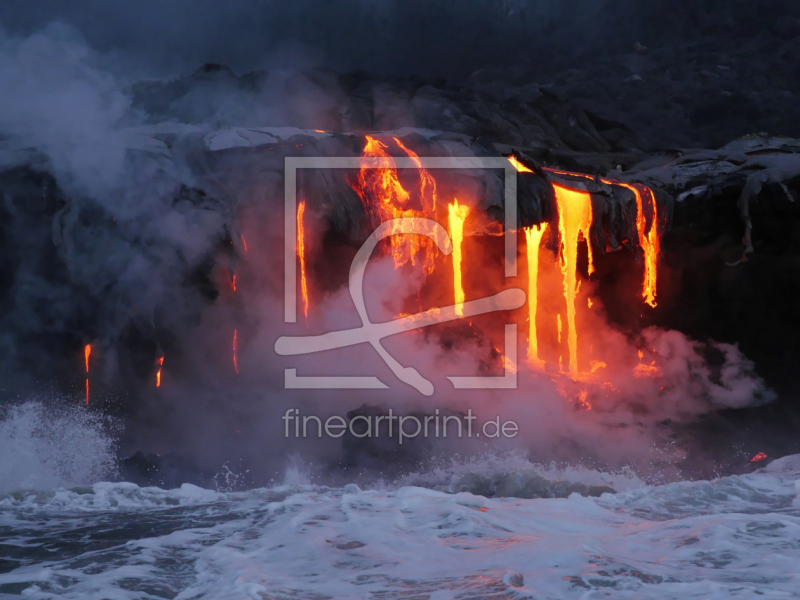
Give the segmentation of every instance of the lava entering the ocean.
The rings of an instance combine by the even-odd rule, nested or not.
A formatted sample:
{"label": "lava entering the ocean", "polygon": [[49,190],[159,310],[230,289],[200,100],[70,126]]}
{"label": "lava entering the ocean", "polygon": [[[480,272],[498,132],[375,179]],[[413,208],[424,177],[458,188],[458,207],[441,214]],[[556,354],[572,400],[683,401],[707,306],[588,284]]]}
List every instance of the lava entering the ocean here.
{"label": "lava entering the ocean", "polygon": [[458,204],[457,198],[452,202],[448,207],[448,221],[450,233],[453,245],[452,257],[453,267],[454,302],[456,306],[456,312],[459,316],[463,316],[463,305],[465,297],[462,281],[462,248],[464,229],[464,223],[470,211],[468,206]]}
{"label": "lava entering the ocean", "polygon": [[[513,322],[527,321],[527,369],[559,381],[558,391],[578,409],[601,411],[604,405],[595,402],[618,388],[607,379],[617,376],[660,377],[660,370],[654,361],[634,363],[634,355],[614,354],[596,327],[604,327],[604,314],[589,284],[584,289],[581,284],[594,273],[593,234],[598,240],[601,234],[601,194],[609,195],[607,190],[595,190],[601,184],[616,187],[623,202],[635,201],[635,233],[630,237],[644,253],[642,299],[650,306],[656,306],[657,267],[660,245],[659,213],[654,192],[645,186],[551,168],[533,169],[512,155],[506,158],[519,174],[542,179],[552,192],[552,199],[527,215],[515,233],[524,233],[524,254],[527,260],[527,309],[524,315],[520,312],[509,314]],[[495,262],[490,253],[503,246],[500,238],[508,233],[491,211],[497,206],[482,207],[476,196],[483,188],[458,176],[433,177],[417,154],[399,139],[368,136],[361,157],[371,159],[346,181],[358,194],[368,219],[363,232],[367,234],[382,224],[393,232],[378,248],[391,258],[395,270],[408,264],[424,275],[415,299],[420,309],[426,304],[436,307],[451,298],[454,314],[461,318],[467,314],[468,298],[497,294],[505,284],[493,274]],[[300,200],[297,206],[297,246],[300,286],[304,312],[308,321],[309,258],[308,203]],[[440,251],[428,236],[416,233],[400,235],[400,222],[411,217],[435,221],[445,225],[452,244],[452,263],[439,259]],[[470,321],[471,338],[497,349],[498,319],[486,316],[479,327]],[[517,373],[518,366],[505,356],[506,351],[495,350],[487,360],[491,370],[502,364],[507,372]],[[389,148],[411,159],[398,168]],[[454,201],[437,209],[437,194],[448,194]],[[234,368],[238,374],[238,358],[234,331],[233,352]],[[586,245],[587,264],[584,268],[582,243]],[[398,307],[397,312],[409,312],[407,307]],[[593,202],[597,203],[598,215],[594,214]]]}
{"label": "lava entering the ocean", "polygon": [[553,183],[558,207],[560,242],[561,267],[564,278],[564,292],[566,301],[567,321],[567,337],[569,352],[569,373],[576,378],[578,374],[578,344],[575,318],[576,310],[575,302],[578,288],[577,271],[578,245],[581,236],[586,241],[589,258],[588,274],[593,273],[593,264],[589,231],[592,221],[591,195],[587,192],[564,187]]}

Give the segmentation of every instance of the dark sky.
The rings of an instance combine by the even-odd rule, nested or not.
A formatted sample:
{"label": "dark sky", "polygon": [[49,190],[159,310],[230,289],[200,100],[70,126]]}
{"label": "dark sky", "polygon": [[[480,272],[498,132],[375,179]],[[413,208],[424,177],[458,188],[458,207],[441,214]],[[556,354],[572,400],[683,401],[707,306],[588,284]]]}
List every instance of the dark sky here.
{"label": "dark sky", "polygon": [[290,60],[304,66],[327,66],[339,70],[362,69],[389,75],[441,76],[457,80],[480,68],[513,64],[564,68],[595,54],[628,51],[636,41],[649,45],[687,38],[697,39],[743,29],[761,27],[780,19],[791,4],[783,0],[668,0],[460,0],[148,0],[4,0],[0,5],[0,24],[12,35],[27,35],[56,19],[74,25],[95,49],[111,53],[137,68],[138,74],[155,76],[192,70],[204,62],[221,62],[240,72]]}

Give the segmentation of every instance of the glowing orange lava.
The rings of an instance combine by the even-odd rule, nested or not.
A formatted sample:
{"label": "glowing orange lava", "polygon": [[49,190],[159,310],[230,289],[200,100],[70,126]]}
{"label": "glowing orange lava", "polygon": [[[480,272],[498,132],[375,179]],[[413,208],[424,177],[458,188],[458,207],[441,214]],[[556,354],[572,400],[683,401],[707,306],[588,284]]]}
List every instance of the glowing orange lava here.
{"label": "glowing orange lava", "polygon": [[568,343],[570,360],[569,365],[570,376],[577,377],[578,373],[577,357],[578,353],[575,318],[576,308],[575,303],[578,289],[577,272],[578,242],[582,236],[587,243],[589,261],[588,274],[593,272],[592,254],[589,233],[592,222],[591,196],[588,192],[564,187],[553,183],[558,208],[560,239],[561,269],[564,277],[564,291],[566,302]]}
{"label": "glowing orange lava", "polygon": [[[656,299],[657,262],[660,251],[660,242],[657,229],[657,204],[652,191],[649,187],[638,184],[634,185],[622,183],[617,184],[633,192],[635,196],[637,205],[637,231],[640,245],[644,252],[645,266],[643,289],[642,296],[647,304],[654,308],[657,304]],[[646,217],[644,211],[643,197],[647,199],[653,211],[653,216],[649,232],[646,229]]]}
{"label": "glowing orange lava", "polygon": [[420,200],[423,216],[433,217],[436,213],[436,203],[437,199],[436,194],[437,193],[435,180],[431,174],[423,167],[418,155],[403,144],[399,138],[392,138],[397,144],[413,161],[416,165],[420,180],[420,191],[419,189]]}
{"label": "glowing orange lava", "polygon": [[587,401],[588,395],[588,390],[585,389],[580,391],[579,396],[577,402],[579,408],[586,410],[592,410],[592,405]]}
{"label": "glowing orange lava", "polygon": [[161,372],[164,360],[163,356],[156,358],[157,369],[156,376],[156,387],[160,387],[161,383]]}
{"label": "glowing orange lava", "polygon": [[241,240],[243,245],[244,253],[246,255],[248,251],[247,244],[244,236],[242,235],[240,235]]}
{"label": "glowing orange lava", "polygon": [[532,173],[533,171],[521,163],[520,163],[518,159],[512,155],[507,157],[508,159],[518,172],[525,172]]}
{"label": "glowing orange lava", "polygon": [[236,291],[236,275],[234,272],[231,276],[231,282],[232,290],[235,291]]}
{"label": "glowing orange lava", "polygon": [[[379,159],[379,168],[363,168],[359,170],[358,185],[353,187],[361,198],[367,212],[371,217],[374,225],[396,218],[409,217],[435,217],[436,192],[434,179],[420,166],[420,192],[417,199],[415,211],[412,195],[403,188],[398,177],[395,161],[387,151],[387,145],[371,136],[366,136],[367,143],[361,156]],[[435,244],[428,237],[415,235],[389,237],[390,249],[396,269],[409,262],[413,265],[419,260],[428,274],[434,270],[436,249]],[[419,157],[396,139],[394,141],[419,165]]]}
{"label": "glowing orange lava", "polygon": [[642,350],[638,351],[639,364],[634,369],[634,373],[635,377],[657,377],[661,375],[661,370],[656,366],[656,362],[654,359],[650,365],[644,365],[642,361],[644,354]]}
{"label": "glowing orange lava", "polygon": [[[604,184],[622,187],[634,193],[637,206],[637,230],[640,247],[644,250],[645,260],[645,265],[642,296],[647,304],[654,308],[657,304],[656,299],[657,267],[660,250],[660,241],[657,224],[658,220],[657,202],[651,188],[642,184],[629,184],[601,176],[598,180]],[[583,178],[589,180],[596,180],[595,176],[587,174],[543,167],[543,170],[558,175]],[[519,172],[533,172],[523,164],[513,156],[509,156],[508,159]],[[647,230],[644,209],[644,198],[652,209],[652,220],[649,230]]]}
{"label": "glowing orange lava", "polygon": [[85,362],[86,378],[85,384],[86,390],[86,404],[89,405],[89,361],[92,349],[91,345],[87,344],[84,349]]}
{"label": "glowing orange lava", "polygon": [[758,452],[750,461],[751,463],[754,462],[758,462],[767,458],[768,458],[767,454],[766,454],[762,452]]}
{"label": "glowing orange lava", "polygon": [[297,213],[297,249],[300,265],[300,274],[301,292],[304,309],[304,314],[307,322],[308,314],[308,292],[305,260],[304,221],[305,201],[301,201],[298,206]]}
{"label": "glowing orange lava", "polygon": [[470,211],[469,207],[464,205],[459,205],[456,198],[452,203],[448,205],[448,223],[453,246],[452,256],[453,258],[453,271],[454,301],[456,305],[456,314],[463,317],[463,305],[465,298],[462,281],[462,248],[464,223]]}
{"label": "glowing orange lava", "polygon": [[527,357],[530,364],[540,369],[544,367],[544,362],[538,358],[538,344],[536,322],[536,316],[538,300],[539,249],[543,237],[548,227],[547,222],[539,225],[525,229],[528,270],[528,291],[529,329]]}
{"label": "glowing orange lava", "polygon": [[233,364],[237,375],[239,374],[237,358],[237,331],[235,328],[234,332],[232,345],[233,357]]}

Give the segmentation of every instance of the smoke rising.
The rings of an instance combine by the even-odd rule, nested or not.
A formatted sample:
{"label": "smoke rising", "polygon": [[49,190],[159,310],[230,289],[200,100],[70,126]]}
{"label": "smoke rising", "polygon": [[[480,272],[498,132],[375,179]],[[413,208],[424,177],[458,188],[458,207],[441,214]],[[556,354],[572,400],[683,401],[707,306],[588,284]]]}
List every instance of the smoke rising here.
{"label": "smoke rising", "polygon": [[[454,21],[452,3],[426,4],[432,17],[412,36],[405,36],[418,4],[400,3],[351,3],[345,10],[330,4],[244,3],[185,19],[186,4],[142,3],[128,14],[93,3],[57,15],[65,22],[40,29],[36,17],[13,2],[1,9],[17,20],[11,31],[37,30],[28,36],[6,35],[0,40],[0,123],[2,164],[13,192],[5,195],[4,260],[13,267],[0,316],[4,368],[19,381],[12,393],[19,393],[56,373],[83,383],[79,348],[93,343],[92,401],[129,416],[122,451],[182,452],[209,466],[236,459],[252,467],[253,480],[261,483],[278,472],[292,451],[320,464],[341,452],[336,440],[285,440],[280,416],[290,407],[301,406],[306,414],[342,414],[365,403],[382,403],[400,410],[430,410],[430,406],[403,388],[367,346],[298,363],[316,374],[372,372],[393,386],[388,392],[289,393],[282,388],[285,362],[274,355],[274,340],[291,329],[282,322],[282,157],[207,153],[206,135],[229,126],[357,129],[361,116],[340,110],[350,90],[330,72],[309,67],[362,68],[394,74],[464,78],[479,67],[499,66],[512,51],[534,53],[539,46],[514,45],[524,38],[543,45],[554,37],[537,38],[526,28],[564,22],[566,5],[507,2],[462,3]],[[664,420],[686,421],[718,408],[746,406],[769,396],[747,360],[732,346],[718,346],[725,359],[717,369],[708,365],[696,344],[679,333],[648,330],[634,341],[598,319],[596,334],[627,368],[635,366],[639,345],[658,356],[671,395],[661,395],[664,382],[613,372],[620,393],[614,402],[592,397],[593,411],[578,412],[550,380],[520,369],[521,388],[513,392],[455,393],[442,377],[453,367],[464,375],[498,368],[487,339],[463,339],[448,348],[438,335],[408,334],[386,342],[388,350],[422,371],[438,370],[436,406],[460,411],[469,406],[487,421],[498,414],[519,421],[522,434],[514,441],[543,459],[563,460],[587,455],[609,464],[641,463],[651,445],[665,443]],[[368,272],[367,297],[374,322],[396,317],[424,282],[418,270],[395,271],[386,259],[377,259]],[[313,306],[323,319],[309,323],[311,333],[359,325],[341,280],[330,283]],[[386,127],[436,124],[435,113],[407,115],[409,103],[389,92],[372,122]],[[603,3],[573,5],[582,16],[564,27],[584,27],[586,19],[606,18]],[[240,71],[265,66],[241,78],[219,66],[193,71],[208,60],[225,63]],[[134,82],[135,75],[193,72],[190,77]],[[154,389],[154,357],[164,354],[163,387]],[[237,329],[241,377],[233,374],[231,339]],[[352,243],[333,244],[345,266]],[[311,240],[341,235],[322,224]],[[456,41],[436,35],[449,18]],[[444,450],[470,452],[469,444],[454,442]],[[44,207],[23,204],[31,196],[45,197]],[[264,26],[259,35],[241,35],[240,28]],[[106,15],[100,31],[90,9]],[[225,32],[237,31],[235,45]]]}

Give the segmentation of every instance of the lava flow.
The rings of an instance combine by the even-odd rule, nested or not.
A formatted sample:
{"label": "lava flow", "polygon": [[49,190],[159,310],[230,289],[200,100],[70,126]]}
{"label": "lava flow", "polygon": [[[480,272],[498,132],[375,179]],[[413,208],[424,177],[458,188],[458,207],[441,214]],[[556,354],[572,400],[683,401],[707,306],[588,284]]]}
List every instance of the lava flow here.
{"label": "lava flow", "polygon": [[[618,184],[630,190],[635,194],[637,205],[637,231],[640,245],[644,251],[645,269],[643,291],[643,297],[646,303],[652,307],[657,306],[656,299],[657,258],[660,252],[660,246],[657,228],[657,208],[655,198],[651,190],[647,186],[623,184]],[[649,232],[646,231],[646,218],[643,205],[643,196],[647,198],[653,212],[653,218]]]}
{"label": "lava flow", "polygon": [[305,251],[304,216],[305,208],[305,201],[301,201],[298,206],[297,213],[297,253],[299,258],[300,268],[300,278],[302,301],[303,299],[304,314],[307,322],[308,316],[308,305],[309,307],[307,280],[306,274]]}
{"label": "lava flow", "polygon": [[531,365],[540,369],[544,367],[544,362],[538,358],[538,343],[536,323],[536,316],[538,301],[539,250],[542,239],[548,227],[547,223],[525,229],[528,267],[528,288],[529,330],[527,358]]}
{"label": "lava flow", "polygon": [[233,363],[236,374],[238,375],[239,373],[237,357],[237,331],[235,328],[234,332],[232,345]]}
{"label": "lava flow", "polygon": [[156,359],[157,368],[156,375],[156,387],[160,387],[161,383],[161,373],[164,360],[164,356],[161,356]]}
{"label": "lava flow", "polygon": [[[366,136],[367,143],[361,156],[379,159],[379,168],[360,168],[357,183],[352,186],[361,198],[366,211],[373,221],[373,226],[395,218],[412,217],[436,218],[436,188],[434,179],[421,165],[418,156],[407,148],[398,140],[394,140],[403,151],[420,167],[416,170],[420,173],[420,191],[414,197],[403,187],[399,179],[394,159],[387,151],[387,145],[371,136]],[[419,259],[427,274],[433,273],[436,251],[436,245],[427,237],[416,235],[396,236],[389,237],[390,250],[396,269],[409,262],[414,265]]]}
{"label": "lava flow", "polygon": [[89,361],[91,353],[92,348],[90,344],[86,344],[84,349],[85,363],[86,378],[85,382],[86,392],[86,404],[89,405]]}
{"label": "lava flow", "polygon": [[[618,388],[606,381],[593,392],[587,390],[586,384],[599,381],[600,370],[607,368],[607,348],[592,346],[590,341],[598,337],[578,330],[599,319],[596,307],[584,321],[583,312],[593,308],[596,302],[588,294],[578,302],[580,286],[579,259],[585,242],[588,261],[586,276],[594,273],[591,231],[594,223],[593,194],[578,183],[570,184],[570,177],[627,189],[635,198],[637,241],[644,254],[642,298],[649,306],[656,307],[657,264],[660,248],[658,211],[654,192],[647,186],[549,168],[534,171],[513,155],[507,159],[519,173],[543,176],[554,192],[555,213],[551,221],[524,226],[527,264],[528,331],[527,364],[530,369],[542,373],[548,370],[565,383],[561,388],[580,410],[599,410],[600,405],[593,406],[594,400]],[[382,140],[367,135],[362,158],[379,159],[358,169],[357,181],[349,182],[361,199],[371,228],[395,219],[413,217],[437,220],[436,203],[437,182],[422,166],[420,158],[397,138]],[[470,248],[470,257],[464,255],[467,218],[481,220],[482,213],[472,213],[469,206],[454,199],[447,207],[447,227],[452,243],[452,280],[455,314],[463,317],[466,293],[485,293],[491,281],[484,276],[483,263],[473,271],[471,261],[482,257],[471,255],[494,244],[491,240],[481,240]],[[394,235],[382,247],[392,258],[395,268],[408,264],[419,265],[427,275],[433,274],[437,249],[428,237],[418,235]],[[308,286],[306,269],[307,239],[304,226],[305,202],[299,202],[297,216],[297,235],[301,288],[306,317],[308,309]],[[406,154],[417,167],[418,186],[404,186],[407,176],[400,177],[395,160],[389,152],[389,145]],[[636,377],[661,377],[660,369],[653,360],[645,365],[641,352],[639,363],[632,371]],[[541,251],[546,239],[559,249],[556,256]],[[473,235],[487,234],[491,227],[478,222]],[[464,278],[465,267],[475,277],[474,288],[470,288],[470,278]],[[427,290],[434,290],[437,282],[431,277]],[[559,364],[548,369],[548,363],[557,358]],[[234,333],[234,365],[237,371],[235,337]],[[506,370],[516,371],[516,365],[506,364]],[[448,186],[450,181],[439,181],[439,186]],[[583,369],[578,361],[586,359]]]}
{"label": "lava flow", "polygon": [[[569,374],[574,379],[579,378],[578,355],[578,334],[576,326],[576,298],[579,285],[577,278],[577,266],[578,244],[581,239],[586,240],[589,260],[588,273],[593,273],[592,248],[588,233],[592,223],[591,193],[570,187],[562,181],[558,183],[551,182],[555,195],[558,214],[559,246],[564,293],[567,311],[567,339],[569,351]],[[633,193],[636,200],[636,222],[639,245],[644,253],[644,269],[642,295],[645,302],[652,307],[656,306],[657,263],[660,250],[657,203],[652,190],[645,185],[624,183],[608,178],[596,178],[590,175],[544,167],[544,171],[565,177],[577,177],[627,189]],[[538,265],[538,255],[532,246],[536,241],[533,228],[528,228],[526,232],[529,272],[529,334],[528,357],[530,364],[541,367],[542,363],[538,359],[538,344],[535,324]],[[635,370],[636,376],[654,376],[659,370],[653,365],[644,365],[640,363]],[[534,172],[513,155],[506,157],[519,173],[530,173]],[[651,224],[648,230],[645,201],[652,212]],[[561,320],[558,314],[559,345],[561,342]],[[586,304],[591,308],[593,303],[590,297]],[[559,357],[560,369],[563,358]]]}
{"label": "lava flow", "polygon": [[578,362],[577,333],[575,321],[576,309],[575,305],[578,287],[577,272],[578,243],[581,237],[586,241],[589,259],[588,274],[593,272],[591,245],[589,234],[592,221],[591,195],[587,192],[552,184],[555,192],[559,218],[559,229],[561,241],[561,268],[564,278],[564,290],[567,314],[567,336],[569,351],[569,373],[575,378],[578,374]]}
{"label": "lava flow", "polygon": [[464,223],[469,213],[469,207],[465,205],[459,205],[456,198],[454,202],[448,206],[448,221],[453,247],[452,255],[453,259],[453,272],[454,302],[456,306],[456,314],[463,317],[463,305],[465,298],[462,281],[462,250]]}
{"label": "lava flow", "polygon": [[[643,289],[642,295],[646,303],[652,307],[657,306],[656,299],[657,264],[660,251],[660,240],[658,230],[658,215],[656,199],[651,189],[643,184],[629,184],[602,177],[598,180],[607,185],[618,186],[629,190],[634,193],[637,206],[637,232],[639,239],[639,244],[644,251],[645,267]],[[595,179],[591,175],[547,168],[543,170],[559,175],[578,177],[591,180]],[[652,211],[652,219],[649,231],[646,226],[646,216],[644,212],[643,197],[647,198]],[[515,157],[511,156],[509,160],[520,172],[533,172],[520,163]]]}

